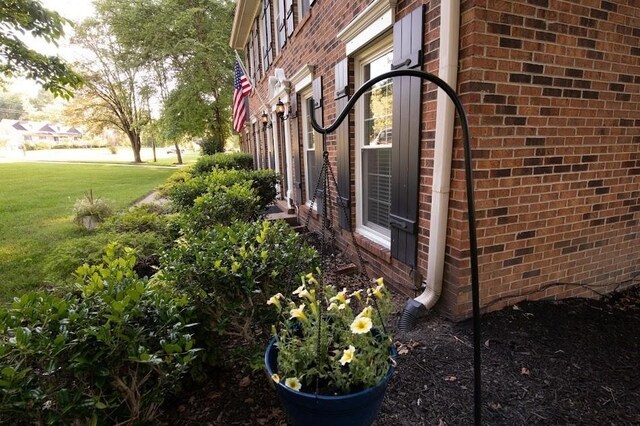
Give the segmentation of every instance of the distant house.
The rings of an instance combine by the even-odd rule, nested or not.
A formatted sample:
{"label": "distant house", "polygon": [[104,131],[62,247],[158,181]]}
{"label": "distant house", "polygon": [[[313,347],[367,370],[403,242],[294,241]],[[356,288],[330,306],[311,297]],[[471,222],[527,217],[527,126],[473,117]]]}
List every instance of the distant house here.
{"label": "distant house", "polygon": [[[248,101],[251,115],[241,137],[241,149],[254,155],[256,167],[276,169],[283,177],[281,194],[305,217],[310,205],[322,156],[322,137],[310,127],[310,116],[331,124],[356,89],[369,79],[391,69],[410,68],[431,72],[443,78],[460,94],[470,122],[474,160],[480,272],[481,306],[494,310],[520,300],[595,295],[634,283],[640,268],[640,2],[628,0],[352,0],[237,0],[230,45],[245,56],[248,74],[256,89]],[[471,315],[470,269],[463,160],[459,127],[448,99],[431,84],[403,77],[380,82],[360,100],[347,120],[327,141],[329,160],[366,259],[373,271],[411,296],[421,293],[450,318],[461,319]],[[348,247],[351,241],[341,217],[333,217],[341,246]],[[281,100],[289,117],[282,121],[274,111]],[[333,189],[330,195],[334,209],[338,201]],[[268,124],[261,124],[263,110]]]}
{"label": "distant house", "polygon": [[4,140],[7,148],[11,150],[20,149],[26,144],[53,147],[59,145],[78,145],[82,140],[83,136],[82,132],[74,127],[64,126],[55,123],[37,122],[22,120],[16,120],[2,119],[0,122],[0,140]]}

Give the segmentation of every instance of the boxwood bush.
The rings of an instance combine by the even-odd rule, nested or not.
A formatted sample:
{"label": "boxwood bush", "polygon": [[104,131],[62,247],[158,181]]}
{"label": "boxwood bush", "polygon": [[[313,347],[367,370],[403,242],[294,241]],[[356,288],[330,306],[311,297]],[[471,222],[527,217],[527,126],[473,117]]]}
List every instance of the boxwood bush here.
{"label": "boxwood bush", "polygon": [[193,175],[204,175],[209,173],[215,169],[240,169],[249,170],[253,169],[253,158],[251,154],[243,153],[237,152],[239,153],[218,153],[211,155],[204,155],[198,158],[193,167]]}
{"label": "boxwood bush", "polygon": [[185,230],[196,231],[216,225],[229,225],[237,220],[247,222],[255,220],[258,218],[260,212],[259,197],[255,194],[255,190],[251,186],[251,182],[236,183],[229,187],[223,186],[206,193],[196,199],[193,207],[186,212],[183,219],[183,227]]}
{"label": "boxwood bush", "polygon": [[266,309],[265,301],[274,293],[284,292],[285,287],[297,284],[297,275],[314,268],[318,262],[317,252],[301,240],[300,236],[285,223],[264,221],[251,223],[236,222],[230,226],[218,226],[199,232],[185,235],[161,260],[163,278],[173,283],[182,291],[186,292],[196,304],[204,334],[210,335],[204,340],[212,343],[209,355],[215,355],[215,350],[219,348],[219,340],[210,334],[242,336],[248,342],[253,341],[253,325],[261,322],[273,311]]}
{"label": "boxwood bush", "polygon": [[196,198],[208,192],[213,192],[218,190],[222,186],[230,187],[237,183],[250,182],[258,197],[258,206],[262,211],[275,200],[276,194],[275,186],[277,182],[277,176],[275,172],[271,170],[228,170],[216,169],[205,176],[197,176],[191,179],[177,183],[168,191],[168,195],[176,208],[181,211],[187,210],[193,206]]}
{"label": "boxwood bush", "polygon": [[163,400],[177,389],[181,380],[193,365],[197,352],[192,332],[194,312],[186,297],[159,282],[153,283],[138,278],[132,270],[136,260],[131,249],[122,250],[111,244],[107,249],[103,264],[81,267],[77,272],[77,293],[59,297],[39,292],[31,292],[24,295],[9,308],[0,310],[0,424],[102,424],[137,423],[153,421]]}

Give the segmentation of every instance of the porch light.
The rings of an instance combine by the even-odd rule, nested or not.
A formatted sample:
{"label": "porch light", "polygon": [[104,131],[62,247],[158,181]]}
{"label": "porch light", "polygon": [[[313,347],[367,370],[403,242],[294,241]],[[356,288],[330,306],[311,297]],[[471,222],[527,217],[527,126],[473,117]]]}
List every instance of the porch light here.
{"label": "porch light", "polygon": [[280,100],[282,99],[278,98],[278,101],[275,106],[275,111],[278,117],[283,118],[285,110],[285,108],[284,103]]}
{"label": "porch light", "polygon": [[261,116],[261,122],[265,128],[269,121],[269,119],[268,115],[266,111],[263,111],[262,115]]}

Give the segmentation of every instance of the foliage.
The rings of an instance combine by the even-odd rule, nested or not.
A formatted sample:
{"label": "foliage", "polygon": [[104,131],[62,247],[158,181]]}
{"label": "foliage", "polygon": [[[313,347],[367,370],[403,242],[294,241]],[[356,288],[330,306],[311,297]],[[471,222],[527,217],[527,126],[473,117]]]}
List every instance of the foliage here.
{"label": "foliage", "polygon": [[69,113],[83,123],[91,123],[93,132],[99,133],[105,129],[118,129],[128,138],[136,163],[140,163],[141,135],[144,127],[150,121],[149,102],[151,90],[146,79],[145,71],[118,42],[104,15],[99,15],[97,19],[88,19],[76,27],[74,43],[91,52],[93,58],[77,64],[86,81],[85,87],[78,92],[77,98],[70,108]]}
{"label": "foliage", "polygon": [[238,152],[236,153],[218,153],[211,155],[204,155],[198,158],[193,167],[193,175],[201,175],[211,173],[215,168],[222,169],[240,169],[253,170],[253,158],[251,154]]}
{"label": "foliage", "polygon": [[168,227],[168,223],[166,215],[162,207],[155,204],[148,203],[129,208],[125,211],[111,217],[100,226],[102,231],[118,233],[125,232],[140,232],[138,233],[151,232],[155,233],[161,236],[166,235]]}
{"label": "foliage", "polygon": [[29,48],[17,35],[27,33],[35,37],[53,43],[64,35],[64,25],[67,21],[55,12],[44,8],[39,0],[0,0],[0,75],[5,77],[22,76],[37,82],[45,89],[58,96],[68,99],[73,95],[73,90],[81,86],[82,82],[81,78],[64,63],[58,56],[47,56]]}
{"label": "foliage", "polygon": [[110,201],[102,198],[94,198],[91,188],[85,195],[85,197],[76,201],[73,208],[74,222],[77,224],[82,225],[82,219],[85,217],[93,216],[100,222],[104,221],[107,217],[111,215],[113,211],[112,205]]}
{"label": "foliage", "polygon": [[116,243],[132,248],[140,262],[144,262],[148,259],[159,256],[167,246],[167,241],[162,234],[150,232],[130,232],[101,232],[63,241],[53,250],[44,257],[44,269],[46,278],[50,281],[57,282],[67,280],[78,267],[85,263],[99,263],[105,254],[105,247],[110,243]]}
{"label": "foliage", "polygon": [[302,285],[295,290],[291,296],[285,297],[280,292],[271,297],[267,303],[274,306],[280,315],[279,329],[275,333],[278,350],[278,372],[272,379],[294,389],[313,392],[317,384],[324,394],[348,394],[374,386],[382,380],[390,366],[391,338],[384,331],[383,325],[391,310],[390,295],[381,278],[377,280],[375,287],[350,293],[345,289],[338,291],[332,286],[318,282],[312,273],[302,277]]}
{"label": "foliage", "polygon": [[25,113],[24,103],[22,98],[19,94],[0,93],[0,119],[10,119],[17,120],[21,118]]}
{"label": "foliage", "polygon": [[[285,223],[264,221],[251,223],[236,222],[230,226],[219,226],[186,235],[162,259],[162,274],[181,290],[186,292],[197,305],[198,311],[203,317],[204,332],[238,336],[249,341],[253,339],[252,326],[262,320],[269,311],[262,308],[266,295],[276,291],[283,291],[290,279],[318,262],[318,256],[314,249],[303,243],[300,236],[289,228]],[[212,351],[219,348],[214,337],[210,335],[207,340],[213,343]]]}
{"label": "foliage", "polygon": [[193,206],[196,198],[208,192],[212,192],[218,190],[221,186],[229,187],[235,184],[250,181],[253,189],[258,197],[258,202],[259,210],[263,210],[275,200],[276,194],[275,185],[277,181],[277,176],[275,172],[271,170],[234,170],[236,169],[225,170],[215,169],[206,176],[198,175],[190,179],[174,184],[168,191],[168,196],[174,204],[179,210],[185,210]]}
{"label": "foliage", "polygon": [[112,245],[107,248],[104,264],[80,267],[77,272],[79,293],[58,297],[39,292],[31,292],[24,295],[9,309],[0,312],[0,422],[11,424],[115,424],[121,422],[148,422],[154,419],[163,400],[177,389],[181,379],[189,370],[197,354],[191,331],[193,311],[186,299],[161,284],[138,279],[132,271],[136,259],[130,250],[121,250]]}
{"label": "foliage", "polygon": [[229,225],[238,220],[247,222],[255,220],[258,218],[260,210],[258,198],[251,186],[251,182],[244,182],[242,183],[237,183],[229,187],[221,186],[204,194],[196,199],[193,207],[186,212],[185,217],[185,224],[184,228],[195,231],[207,228],[216,225]]}

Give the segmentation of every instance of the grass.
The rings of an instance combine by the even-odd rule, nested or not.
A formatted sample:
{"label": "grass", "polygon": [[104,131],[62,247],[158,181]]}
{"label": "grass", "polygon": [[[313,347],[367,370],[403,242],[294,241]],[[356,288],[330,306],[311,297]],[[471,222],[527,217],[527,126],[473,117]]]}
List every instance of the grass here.
{"label": "grass", "polygon": [[146,194],[164,181],[175,169],[154,167],[99,164],[92,165],[66,164],[13,163],[0,165],[0,251],[0,303],[5,303],[25,291],[39,286],[45,279],[42,267],[42,259],[61,241],[87,233],[72,223],[72,207],[76,200],[83,197],[86,191],[92,188],[94,196],[110,199],[116,209],[122,209]]}

